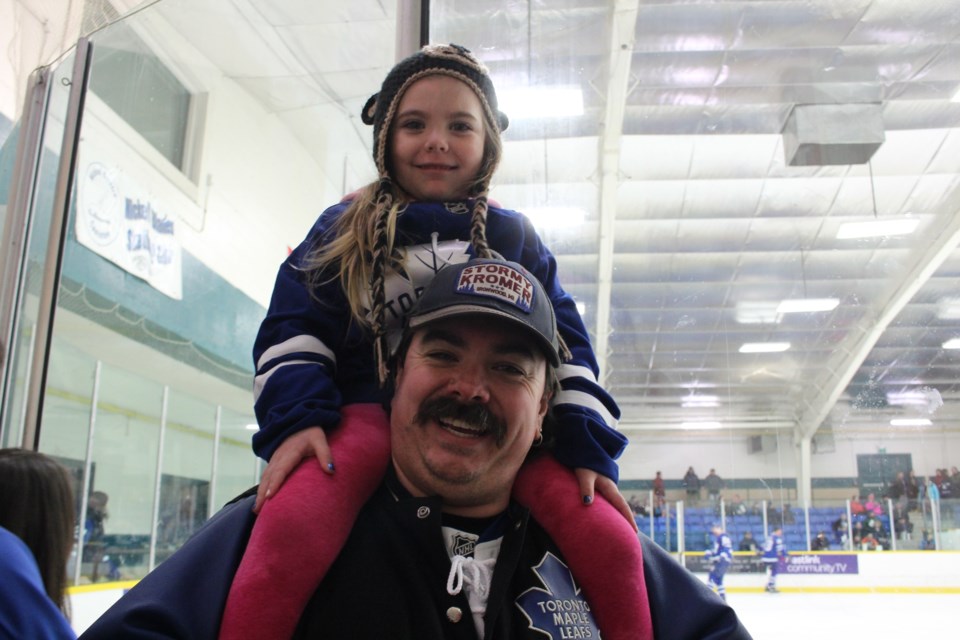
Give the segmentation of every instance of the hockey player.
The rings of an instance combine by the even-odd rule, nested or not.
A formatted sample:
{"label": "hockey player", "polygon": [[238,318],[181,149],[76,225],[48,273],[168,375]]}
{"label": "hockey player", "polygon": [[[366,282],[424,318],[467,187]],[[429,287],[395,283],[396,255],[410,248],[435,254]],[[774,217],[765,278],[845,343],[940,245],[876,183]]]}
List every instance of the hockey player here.
{"label": "hockey player", "polygon": [[781,561],[785,561],[787,554],[782,535],[783,531],[781,526],[775,526],[771,533],[765,541],[762,556],[762,561],[767,565],[768,577],[766,591],[770,593],[780,593],[776,586],[776,578],[778,574]]}
{"label": "hockey player", "polygon": [[724,575],[732,563],[733,555],[732,541],[720,524],[714,524],[711,529],[712,535],[711,547],[705,552],[705,557],[712,567],[708,576],[708,585],[726,602],[725,588],[723,584]]}

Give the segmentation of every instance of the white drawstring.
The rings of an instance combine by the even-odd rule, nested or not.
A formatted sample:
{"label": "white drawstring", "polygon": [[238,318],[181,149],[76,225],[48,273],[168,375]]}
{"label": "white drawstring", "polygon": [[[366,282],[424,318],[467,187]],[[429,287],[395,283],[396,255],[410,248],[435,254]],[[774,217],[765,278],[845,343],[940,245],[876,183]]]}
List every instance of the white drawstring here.
{"label": "white drawstring", "polygon": [[450,595],[458,595],[466,583],[466,594],[478,634],[482,639],[484,630],[483,617],[485,613],[491,579],[496,562],[496,558],[481,560],[456,554],[451,560],[451,570],[448,577],[447,590]]}
{"label": "white drawstring", "polygon": [[[471,587],[481,595],[486,596],[496,560],[492,558],[485,560],[477,560],[471,557],[466,557],[456,554],[451,560],[451,570],[448,577],[447,590],[450,595],[458,595],[461,591],[466,580],[467,587]],[[468,595],[472,590],[468,588]]]}

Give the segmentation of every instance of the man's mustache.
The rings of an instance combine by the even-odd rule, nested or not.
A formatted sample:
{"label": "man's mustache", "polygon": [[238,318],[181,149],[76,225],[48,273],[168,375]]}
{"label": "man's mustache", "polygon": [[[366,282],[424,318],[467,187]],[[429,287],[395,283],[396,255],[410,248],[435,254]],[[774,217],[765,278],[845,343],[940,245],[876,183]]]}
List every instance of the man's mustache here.
{"label": "man's mustache", "polygon": [[502,446],[506,435],[507,427],[505,421],[489,411],[485,404],[469,403],[463,403],[449,396],[429,398],[422,402],[414,419],[417,424],[422,424],[428,420],[459,421],[493,434],[498,447]]}

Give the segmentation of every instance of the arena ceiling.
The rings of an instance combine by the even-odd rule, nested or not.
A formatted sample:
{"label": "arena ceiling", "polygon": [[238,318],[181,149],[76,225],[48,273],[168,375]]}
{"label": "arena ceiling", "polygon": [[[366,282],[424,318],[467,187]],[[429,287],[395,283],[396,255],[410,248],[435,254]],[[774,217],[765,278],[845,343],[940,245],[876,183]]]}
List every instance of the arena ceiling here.
{"label": "arena ceiling", "polygon": [[[539,215],[538,227],[560,262],[562,282],[584,307],[606,384],[623,408],[621,428],[629,433],[718,426],[761,433],[787,428],[800,437],[842,429],[954,430],[960,419],[960,149],[960,0],[724,0],[432,2],[430,40],[465,44],[488,64],[502,96],[520,88],[579,88],[583,103],[581,115],[548,116],[557,99],[538,95],[521,100],[506,134],[505,157],[492,194],[506,206]],[[348,189],[370,178],[370,130],[359,122],[359,112],[395,59],[397,4],[377,1],[232,0],[201,11],[191,3],[166,0],[153,7],[202,53],[289,126]],[[877,222],[893,223],[885,231],[849,225]],[[819,310],[810,310],[797,301],[820,301]]]}

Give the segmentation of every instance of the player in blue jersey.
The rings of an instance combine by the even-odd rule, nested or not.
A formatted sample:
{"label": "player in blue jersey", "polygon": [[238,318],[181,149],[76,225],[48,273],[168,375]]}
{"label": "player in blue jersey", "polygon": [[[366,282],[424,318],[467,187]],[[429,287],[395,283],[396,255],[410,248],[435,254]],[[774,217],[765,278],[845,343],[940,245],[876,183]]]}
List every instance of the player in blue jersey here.
{"label": "player in blue jersey", "polygon": [[732,563],[733,557],[732,540],[719,524],[714,524],[711,529],[712,536],[711,541],[711,546],[705,553],[705,557],[712,567],[708,576],[708,585],[726,602],[726,594],[723,582],[725,574]]}
{"label": "player in blue jersey", "polygon": [[780,564],[786,561],[787,553],[783,538],[783,531],[781,526],[776,526],[772,531],[765,541],[762,553],[762,561],[767,565],[768,578],[765,590],[770,593],[780,593],[776,586],[776,579],[779,572]]}

